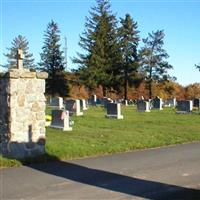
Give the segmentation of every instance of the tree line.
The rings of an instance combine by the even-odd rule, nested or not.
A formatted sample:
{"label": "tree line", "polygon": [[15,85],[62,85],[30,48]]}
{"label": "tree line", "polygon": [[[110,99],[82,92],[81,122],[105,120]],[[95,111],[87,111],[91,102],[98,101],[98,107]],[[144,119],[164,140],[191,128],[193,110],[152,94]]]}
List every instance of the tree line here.
{"label": "tree line", "polygon": [[[153,91],[153,85],[158,84],[163,84],[177,78],[169,76],[169,70],[173,69],[173,66],[169,64],[167,60],[169,56],[163,47],[165,34],[163,30],[152,31],[144,40],[140,38],[137,22],[133,20],[130,14],[126,14],[125,17],[118,20],[111,10],[111,5],[109,0],[96,0],[96,5],[90,9],[89,14],[86,18],[85,29],[80,36],[79,44],[83,51],[75,56],[72,60],[78,65],[77,69],[71,72],[72,76],[65,72],[65,65],[63,53],[60,42],[60,31],[56,22],[52,20],[47,26],[44,36],[44,44],[42,48],[41,59],[40,63],[36,66],[28,48],[28,42],[25,37],[20,35],[13,40],[12,47],[8,49],[10,52],[4,55],[8,58],[8,63],[5,67],[16,67],[15,53],[17,48],[23,49],[25,57],[24,62],[25,66],[29,68],[45,71],[49,73],[49,77],[46,83],[47,94],[54,96],[56,95],[65,96],[69,95],[69,77],[73,77],[70,81],[79,86],[84,85],[92,93],[96,88],[101,86],[104,97],[108,92],[113,91],[117,94],[123,94],[124,99],[128,99],[128,89],[132,88],[138,88],[141,84],[145,82],[145,86],[148,90],[148,97],[151,98],[154,96]],[[139,41],[143,41],[143,46],[139,48]],[[200,71],[200,65],[196,66]]]}

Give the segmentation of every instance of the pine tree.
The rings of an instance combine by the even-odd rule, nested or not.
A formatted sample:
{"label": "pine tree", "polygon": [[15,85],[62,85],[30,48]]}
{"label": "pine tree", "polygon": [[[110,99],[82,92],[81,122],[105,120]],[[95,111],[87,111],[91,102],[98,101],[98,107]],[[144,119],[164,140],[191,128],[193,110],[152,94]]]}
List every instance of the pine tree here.
{"label": "pine tree", "polygon": [[112,13],[110,9],[110,4],[108,0],[97,0],[97,6],[92,8],[90,12],[91,17],[86,17],[85,30],[80,38],[79,44],[84,51],[84,54],[78,54],[77,58],[73,59],[74,63],[79,64],[79,70],[80,77],[84,82],[88,88],[93,89],[100,84],[103,88],[103,93],[105,97],[106,91],[111,88],[114,83],[115,77],[116,72],[119,60],[119,50],[117,40],[117,35],[116,30],[117,22],[115,17]]}
{"label": "pine tree", "polygon": [[25,68],[27,68],[32,69],[36,67],[34,63],[33,54],[29,53],[29,46],[28,48],[29,43],[25,37],[21,35],[18,35],[18,36],[14,38],[11,44],[13,46],[10,48],[6,48],[10,51],[8,52],[10,53],[4,54],[7,58],[7,62],[9,62],[3,67],[10,68],[16,68],[17,66],[17,61],[16,56],[18,48],[23,50],[24,57],[23,64]]}
{"label": "pine tree", "polygon": [[200,71],[200,64],[196,65],[195,65],[198,70]]}
{"label": "pine tree", "polygon": [[67,82],[65,78],[64,63],[63,51],[60,50],[61,46],[60,41],[60,31],[58,27],[57,23],[52,20],[47,26],[47,30],[45,31],[44,38],[44,45],[42,48],[43,52],[40,54],[41,58],[41,62],[39,63],[40,67],[41,65],[40,70],[46,71],[49,75],[49,76],[46,82],[46,87],[47,93],[53,96],[58,95],[62,96],[63,97],[68,95],[69,89]]}
{"label": "pine tree", "polygon": [[122,61],[120,67],[120,75],[122,80],[124,91],[124,99],[127,99],[127,94],[128,86],[131,86],[135,84],[136,84],[137,79],[139,82],[138,69],[139,65],[138,64],[138,60],[137,49],[139,41],[139,32],[137,29],[137,22],[134,22],[130,15],[126,13],[125,19],[121,19],[121,26],[119,29],[119,36],[121,51]]}
{"label": "pine tree", "polygon": [[164,41],[163,43],[164,37],[165,35],[163,30],[159,30],[155,32],[149,33],[147,38],[143,39],[144,45],[144,46],[141,50],[140,54],[141,58],[141,63],[146,74],[146,80],[148,85],[149,93],[149,97],[151,100],[152,96],[152,85],[153,81],[157,82],[161,81],[165,81],[172,78],[168,75],[168,70],[173,68],[166,60],[169,56],[165,50],[163,49]]}

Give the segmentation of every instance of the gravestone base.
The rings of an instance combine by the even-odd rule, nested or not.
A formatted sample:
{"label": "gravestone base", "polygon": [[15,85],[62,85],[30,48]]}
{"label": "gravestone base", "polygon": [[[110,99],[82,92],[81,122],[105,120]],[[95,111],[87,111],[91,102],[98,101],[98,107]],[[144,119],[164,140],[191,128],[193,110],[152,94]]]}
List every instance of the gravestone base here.
{"label": "gravestone base", "polygon": [[151,109],[156,110],[163,110],[163,108],[154,108],[154,107]]}
{"label": "gravestone base", "polygon": [[74,114],[77,116],[83,116],[83,112],[79,112]]}
{"label": "gravestone base", "polygon": [[72,127],[64,127],[64,128],[59,126],[53,125],[48,126],[51,128],[60,129],[63,131],[72,131]]}
{"label": "gravestone base", "polygon": [[191,114],[192,112],[193,111],[187,112],[189,111],[176,111],[176,114]]}
{"label": "gravestone base", "polygon": [[123,115],[106,115],[107,118],[112,118],[119,119],[123,119]]}
{"label": "gravestone base", "polygon": [[139,112],[150,112],[150,110],[136,110]]}

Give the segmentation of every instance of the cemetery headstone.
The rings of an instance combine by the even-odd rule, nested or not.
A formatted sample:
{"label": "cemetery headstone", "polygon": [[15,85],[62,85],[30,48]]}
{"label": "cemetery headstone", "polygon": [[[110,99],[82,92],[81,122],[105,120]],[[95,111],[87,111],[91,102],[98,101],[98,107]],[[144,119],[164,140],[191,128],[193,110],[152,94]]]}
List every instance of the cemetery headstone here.
{"label": "cemetery headstone", "polygon": [[193,101],[193,106],[199,108],[200,110],[200,98],[195,98]]}
{"label": "cemetery headstone", "polygon": [[63,99],[62,97],[55,97],[50,99],[50,102],[49,106],[52,107],[60,109],[63,109],[64,108]]}
{"label": "cemetery headstone", "polygon": [[65,109],[69,111],[70,116],[74,114],[73,113],[75,112],[75,102],[76,104],[75,100],[71,99],[69,99],[65,101]]}
{"label": "cemetery headstone", "polygon": [[187,113],[191,113],[193,108],[193,102],[190,100],[184,100],[180,101],[177,101],[176,111],[177,109],[176,113],[182,114]]}
{"label": "cemetery headstone", "polygon": [[91,96],[89,100],[89,101],[92,106],[96,106],[97,102],[97,96],[95,94]]}
{"label": "cemetery headstone", "polygon": [[121,105],[118,103],[108,103],[107,106],[107,112],[106,117],[110,118],[123,119],[123,115],[121,115]]}
{"label": "cemetery headstone", "polygon": [[124,105],[127,106],[128,106],[128,100],[124,100]]}
{"label": "cemetery headstone", "polygon": [[52,119],[50,127],[55,128],[62,129],[64,131],[72,131],[72,127],[70,125],[70,120],[69,111],[63,110],[52,110]]}
{"label": "cemetery headstone", "polygon": [[102,100],[102,101],[104,108],[107,108],[107,104],[109,103],[113,103],[113,100],[112,99],[108,97],[104,97]]}
{"label": "cemetery headstone", "polygon": [[1,151],[3,155],[13,157],[17,159],[22,158],[39,155],[45,153],[45,116],[46,100],[44,95],[45,91],[45,80],[48,76],[48,74],[44,72],[32,72],[29,70],[23,68],[23,54],[22,50],[18,50],[17,55],[17,69],[11,69],[7,72],[0,75],[0,121],[5,125],[4,130],[0,132],[0,139],[1,137],[0,145]]}
{"label": "cemetery headstone", "polygon": [[87,107],[86,100],[84,99],[80,99],[80,106],[82,110],[87,110],[88,108]]}
{"label": "cemetery headstone", "polygon": [[167,107],[175,107],[176,105],[176,98],[170,98],[172,99],[168,99],[164,102],[164,106]]}
{"label": "cemetery headstone", "polygon": [[69,111],[70,115],[75,114],[77,116],[82,116],[83,114],[82,110],[81,112],[80,100],[77,100],[69,99],[65,101],[65,109]]}
{"label": "cemetery headstone", "polygon": [[140,112],[150,112],[150,102],[142,100],[138,100],[137,103],[137,111]]}
{"label": "cemetery headstone", "polygon": [[76,116],[82,116],[83,114],[82,110],[81,112],[80,100],[75,100],[75,112]]}
{"label": "cemetery headstone", "polygon": [[162,104],[162,99],[157,96],[157,97],[153,99],[152,103],[153,105],[153,109],[155,109],[162,110],[163,108],[162,109],[163,102]]}

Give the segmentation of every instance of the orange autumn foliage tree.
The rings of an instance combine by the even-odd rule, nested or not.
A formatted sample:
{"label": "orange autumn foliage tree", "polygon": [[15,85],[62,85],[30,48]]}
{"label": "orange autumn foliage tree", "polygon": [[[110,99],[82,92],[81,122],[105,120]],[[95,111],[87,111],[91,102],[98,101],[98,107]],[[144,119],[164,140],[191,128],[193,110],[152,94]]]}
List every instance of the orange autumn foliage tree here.
{"label": "orange autumn foliage tree", "polygon": [[200,83],[196,83],[188,85],[185,89],[185,97],[188,99],[192,99],[197,97],[200,98]]}

